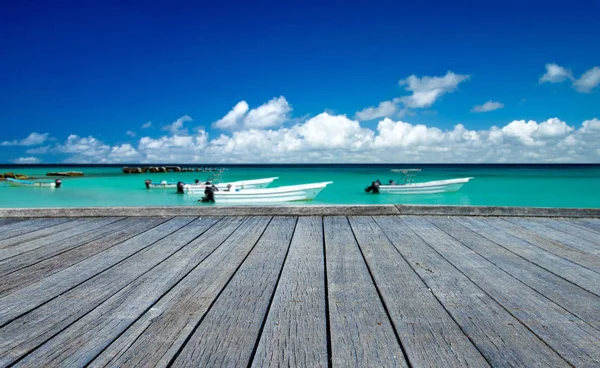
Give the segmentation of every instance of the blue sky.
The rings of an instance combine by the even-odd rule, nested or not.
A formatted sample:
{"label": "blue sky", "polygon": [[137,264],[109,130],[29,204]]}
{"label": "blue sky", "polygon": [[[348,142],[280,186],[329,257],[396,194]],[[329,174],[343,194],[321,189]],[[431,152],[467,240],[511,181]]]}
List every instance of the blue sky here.
{"label": "blue sky", "polygon": [[[378,2],[352,1],[248,2],[18,1],[3,4],[0,14],[0,162],[135,162],[162,161],[193,162],[404,161],[453,162],[476,161],[553,162],[557,161],[600,162],[600,144],[595,143],[600,133],[600,29],[597,25],[600,1],[545,2],[462,2],[422,1],[417,4],[392,1]],[[495,110],[477,113],[473,109],[486,103]],[[226,124],[222,119],[237,105],[239,109]],[[383,102],[382,109],[364,111]]]}

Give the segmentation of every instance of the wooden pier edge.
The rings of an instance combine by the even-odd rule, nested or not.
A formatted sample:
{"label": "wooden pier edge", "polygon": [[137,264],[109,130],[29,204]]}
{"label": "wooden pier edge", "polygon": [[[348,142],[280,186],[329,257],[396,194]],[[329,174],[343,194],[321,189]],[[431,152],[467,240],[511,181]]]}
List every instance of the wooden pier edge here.
{"label": "wooden pier edge", "polygon": [[558,217],[581,218],[600,218],[600,208],[561,208],[527,207],[477,206],[406,205],[405,205],[307,205],[303,206],[175,206],[153,207],[88,207],[36,208],[0,208],[0,218],[21,217],[33,218],[44,217],[99,217],[116,216],[138,217],[171,216],[273,216],[279,215],[290,216],[316,216],[405,215],[464,216],[502,216],[525,217]]}

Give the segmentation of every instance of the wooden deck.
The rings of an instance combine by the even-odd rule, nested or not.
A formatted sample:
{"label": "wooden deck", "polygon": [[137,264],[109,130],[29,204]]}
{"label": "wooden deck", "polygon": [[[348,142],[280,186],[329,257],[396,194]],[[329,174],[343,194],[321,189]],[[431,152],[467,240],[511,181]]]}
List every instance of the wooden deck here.
{"label": "wooden deck", "polygon": [[0,218],[0,366],[166,366],[423,367],[494,366],[553,367],[600,367],[600,220],[508,217],[386,216],[217,216],[209,217]]}

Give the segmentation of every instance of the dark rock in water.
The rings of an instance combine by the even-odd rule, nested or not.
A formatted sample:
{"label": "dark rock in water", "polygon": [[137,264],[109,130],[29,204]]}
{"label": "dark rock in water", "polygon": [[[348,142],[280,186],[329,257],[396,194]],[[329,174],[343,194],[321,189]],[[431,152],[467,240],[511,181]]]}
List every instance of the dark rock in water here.
{"label": "dark rock in water", "polygon": [[46,176],[71,176],[69,177],[76,176],[84,176],[84,173],[82,172],[70,171],[66,172],[50,172],[46,173]]}

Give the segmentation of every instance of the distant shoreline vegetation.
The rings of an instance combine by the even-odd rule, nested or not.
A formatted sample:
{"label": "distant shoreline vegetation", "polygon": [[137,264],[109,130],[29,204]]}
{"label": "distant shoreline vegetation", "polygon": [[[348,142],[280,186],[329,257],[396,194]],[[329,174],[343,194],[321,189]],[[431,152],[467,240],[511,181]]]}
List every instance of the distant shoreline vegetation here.
{"label": "distant shoreline vegetation", "polygon": [[600,167],[600,163],[375,163],[371,164],[367,163],[294,163],[260,164],[254,163],[250,164],[216,163],[195,164],[183,163],[142,163],[102,164],[55,163],[21,164],[15,164],[8,163],[4,164],[0,164],[0,168],[21,168],[25,167],[32,168],[55,168],[59,167],[100,168],[104,167],[109,168],[120,168],[128,166],[175,166],[199,168],[205,167],[240,168],[275,168],[279,167],[284,168],[290,167],[299,168],[305,167],[310,168],[326,167],[343,168],[358,168],[362,167],[377,168],[450,168],[460,167],[483,168],[489,167],[492,168],[541,168],[546,167],[553,168]]}

